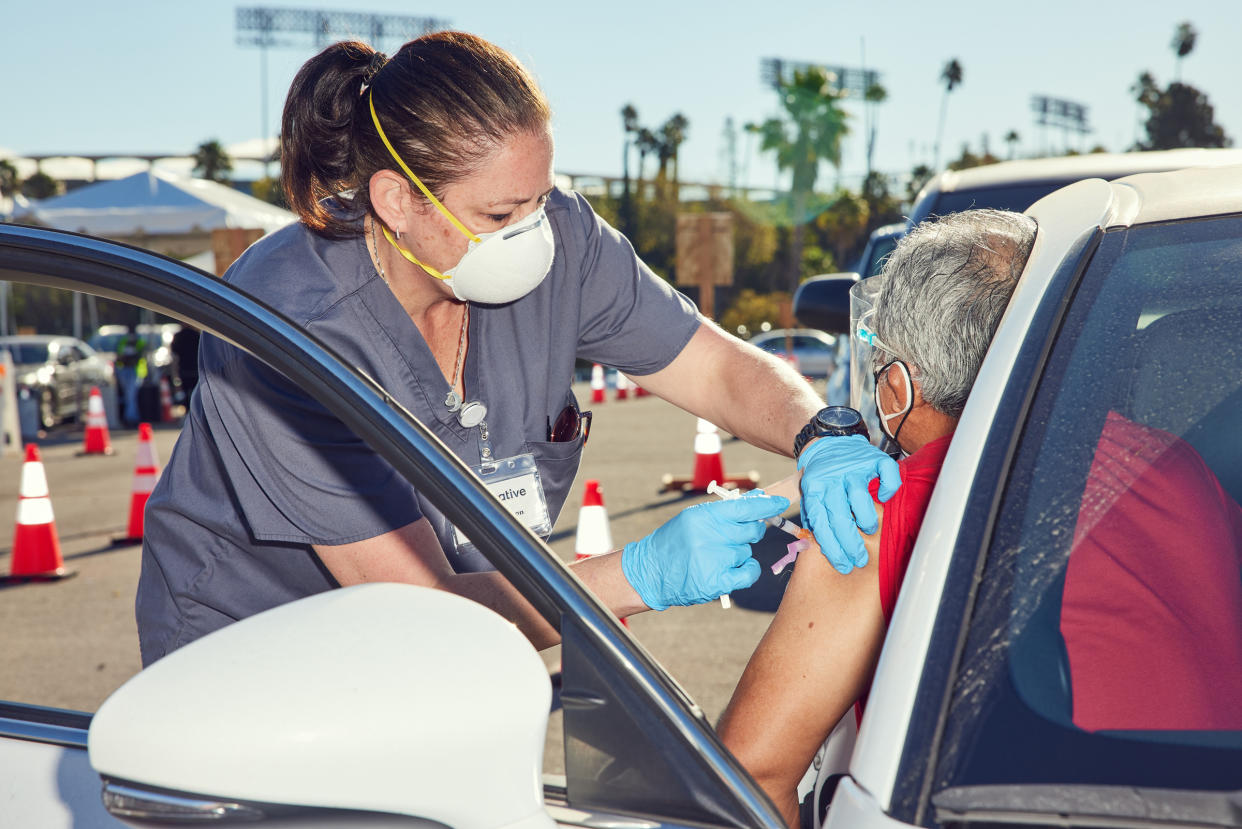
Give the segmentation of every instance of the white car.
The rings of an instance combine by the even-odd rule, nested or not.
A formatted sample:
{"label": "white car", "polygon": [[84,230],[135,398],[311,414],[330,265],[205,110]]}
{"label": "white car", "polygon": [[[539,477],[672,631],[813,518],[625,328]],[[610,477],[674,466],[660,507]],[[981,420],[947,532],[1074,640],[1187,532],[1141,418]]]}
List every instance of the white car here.
{"label": "white car", "polygon": [[11,335],[0,337],[0,348],[8,351],[13,362],[18,395],[33,400],[38,428],[50,429],[67,420],[84,421],[92,388],[108,389],[113,381],[113,367],[82,340],[69,336],[35,335]]}
{"label": "white car", "polygon": [[[855,741],[826,753],[808,812],[814,827],[985,826],[1236,826],[1242,781],[1241,650],[1227,652],[1242,623],[1238,538],[1215,517],[1233,516],[1242,493],[1242,366],[1238,333],[1242,308],[1242,167],[1080,182],[1039,202],[1028,211],[1040,223],[1035,246],[964,412],[910,564]],[[167,656],[115,692],[94,715],[0,704],[0,803],[5,825],[47,827],[186,824],[507,827],[782,827],[781,818],[755,782],[723,747],[700,710],[578,581],[407,414],[287,322],[219,283],[161,257],[48,231],[0,226],[0,277],[129,297],[228,337],[304,385],[432,498],[562,633],[565,777],[539,779],[550,692],[544,668],[529,644],[487,609],[428,589],[378,584],[321,594],[237,623]],[[1136,675],[1121,674],[1117,706],[1163,703],[1128,719],[1085,719],[1081,672],[1099,666],[1067,658],[1061,604],[1084,510],[1084,485],[1102,427],[1114,413],[1196,450],[1200,483],[1215,481],[1220,495],[1184,507],[1185,486],[1146,505],[1158,516],[1121,556],[1148,556],[1147,569],[1114,567],[1072,578],[1100,598],[1100,633],[1139,632],[1131,642],[1102,645],[1105,654],[1141,667]],[[1126,598],[1151,594],[1166,601],[1127,607]],[[1122,475],[1114,495],[1139,491]]]}

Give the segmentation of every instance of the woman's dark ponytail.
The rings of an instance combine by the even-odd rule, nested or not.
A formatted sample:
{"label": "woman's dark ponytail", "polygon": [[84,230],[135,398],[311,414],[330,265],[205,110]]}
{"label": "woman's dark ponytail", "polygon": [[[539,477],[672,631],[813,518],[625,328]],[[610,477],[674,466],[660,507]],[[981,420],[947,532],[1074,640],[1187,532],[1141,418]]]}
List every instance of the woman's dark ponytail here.
{"label": "woman's dark ponytail", "polygon": [[[389,60],[359,41],[334,44],[306,63],[294,79],[282,117],[281,152],[282,181],[287,201],[306,226],[325,237],[341,238],[360,233],[358,219],[370,209],[369,183],[376,171],[400,169],[379,136],[369,108],[370,99],[395,150],[430,190],[442,197],[444,187],[471,174],[503,143],[518,132],[546,133],[550,117],[549,106],[533,77],[511,54],[479,37],[461,32],[436,32],[408,42]],[[423,199],[410,183],[412,196]]]}
{"label": "woman's dark ponytail", "polygon": [[322,200],[357,186],[353,125],[363,83],[370,72],[376,52],[366,44],[350,40],[332,45],[306,63],[293,80],[283,111],[280,147],[281,178],[285,196],[291,208],[311,230],[330,237],[342,237],[354,233],[352,222],[330,212]]}

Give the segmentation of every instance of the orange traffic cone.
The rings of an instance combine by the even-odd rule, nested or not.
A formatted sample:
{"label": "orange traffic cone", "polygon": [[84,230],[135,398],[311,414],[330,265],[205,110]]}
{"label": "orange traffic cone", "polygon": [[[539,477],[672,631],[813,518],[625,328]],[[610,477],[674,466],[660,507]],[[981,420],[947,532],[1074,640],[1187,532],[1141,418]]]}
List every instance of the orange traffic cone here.
{"label": "orange traffic cone", "polygon": [[64,567],[50,499],[46,476],[37,445],[27,444],[21,478],[10,575],[0,579],[0,583],[54,580],[75,575]]}
{"label": "orange traffic cone", "polygon": [[615,400],[622,400],[628,399],[630,383],[629,379],[622,372],[617,372],[615,390]]}
{"label": "orange traffic cone", "polygon": [[159,383],[161,411],[160,418],[161,422],[169,422],[173,420],[173,413],[172,409],[173,405],[171,386],[168,378],[165,376],[160,378],[160,383]]}
{"label": "orange traffic cone", "polygon": [[159,477],[159,464],[153,441],[152,429],[150,423],[140,423],[139,428],[139,440],[136,456],[136,463],[133,481],[127,536],[115,539],[113,544],[134,544],[142,541],[144,528],[144,510],[148,499]]}
{"label": "orange traffic cone", "polygon": [[[607,514],[597,479],[586,480],[583,502],[578,518],[575,546],[575,560],[581,560],[610,552],[614,550]],[[621,623],[628,628],[628,621],[622,616]]]}
{"label": "orange traffic cone", "polygon": [[592,370],[591,382],[592,396],[592,403],[599,404],[605,402],[605,381],[604,368],[599,364],[594,364]]}
{"label": "orange traffic cone", "polygon": [[706,492],[709,483],[716,481],[726,487],[732,485],[739,489],[753,489],[758,483],[759,478],[758,473],[753,471],[742,477],[728,477],[724,475],[721,451],[722,445],[716,426],[700,417],[697,426],[697,433],[695,439],[695,462],[693,474],[690,478],[679,478],[668,474],[664,475],[662,491],[678,490],[684,493]]}
{"label": "orange traffic cone", "polygon": [[610,552],[614,549],[607,514],[599,488],[599,481],[591,479],[586,481],[583,502],[578,518],[575,547],[576,561]]}
{"label": "orange traffic cone", "polygon": [[79,455],[99,454],[110,455],[114,452],[110,443],[110,437],[102,394],[97,386],[91,388],[89,399],[83,447]]}

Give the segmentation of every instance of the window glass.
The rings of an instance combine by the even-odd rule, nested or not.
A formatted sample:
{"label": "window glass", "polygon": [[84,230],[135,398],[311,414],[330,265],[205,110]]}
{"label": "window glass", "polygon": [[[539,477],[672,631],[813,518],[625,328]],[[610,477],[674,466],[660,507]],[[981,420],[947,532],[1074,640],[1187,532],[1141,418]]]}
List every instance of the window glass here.
{"label": "window glass", "polygon": [[825,354],[829,353],[831,348],[825,343],[817,338],[801,335],[794,338],[794,345],[795,349],[803,349],[808,351],[821,352]]}
{"label": "window glass", "polygon": [[949,711],[937,774],[938,786],[1023,782],[1086,783],[1214,789],[1242,784],[1242,552],[1242,440],[1236,427],[1242,418],[1242,221],[1233,217],[1144,227],[1107,234],[1076,292],[1037,391],[1003,497]]}
{"label": "window glass", "polygon": [[1010,185],[986,188],[974,188],[953,192],[939,192],[934,199],[926,199],[916,205],[910,218],[912,226],[931,216],[939,216],[971,209],[992,208],[1022,212],[1044,196],[1071,182],[1057,181]]}
{"label": "window glass", "polygon": [[16,365],[45,363],[48,359],[47,346],[41,343],[16,343],[6,346]]}
{"label": "window glass", "polygon": [[883,237],[875,242],[874,246],[870,249],[868,261],[864,263],[863,277],[873,276],[880,273],[886,260],[896,247],[900,237]]}

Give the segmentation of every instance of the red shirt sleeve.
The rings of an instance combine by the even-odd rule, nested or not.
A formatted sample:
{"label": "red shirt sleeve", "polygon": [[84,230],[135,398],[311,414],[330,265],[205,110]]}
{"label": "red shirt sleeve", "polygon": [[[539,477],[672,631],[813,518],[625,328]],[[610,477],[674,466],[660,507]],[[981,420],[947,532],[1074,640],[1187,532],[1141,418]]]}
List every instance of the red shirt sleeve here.
{"label": "red shirt sleeve", "polygon": [[[950,435],[931,441],[900,462],[901,486],[893,497],[884,505],[878,574],[882,608],[886,621],[890,620],[926,510],[951,440]],[[879,483],[878,479],[871,482],[871,497],[876,498]]]}

